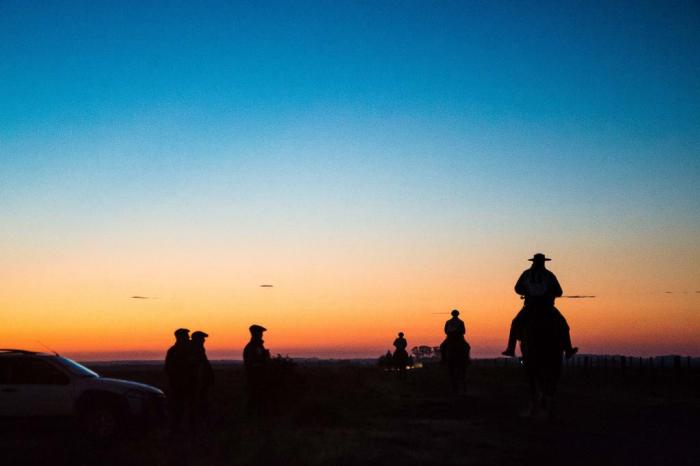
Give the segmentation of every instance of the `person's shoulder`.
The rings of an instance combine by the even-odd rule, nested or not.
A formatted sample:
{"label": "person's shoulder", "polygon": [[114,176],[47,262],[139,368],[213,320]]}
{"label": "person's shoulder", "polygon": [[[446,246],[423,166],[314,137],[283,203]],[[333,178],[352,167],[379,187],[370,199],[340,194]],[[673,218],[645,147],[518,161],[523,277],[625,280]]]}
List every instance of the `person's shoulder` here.
{"label": "person's shoulder", "polygon": [[244,351],[252,351],[259,347],[260,345],[256,342],[251,341],[247,343],[244,348]]}

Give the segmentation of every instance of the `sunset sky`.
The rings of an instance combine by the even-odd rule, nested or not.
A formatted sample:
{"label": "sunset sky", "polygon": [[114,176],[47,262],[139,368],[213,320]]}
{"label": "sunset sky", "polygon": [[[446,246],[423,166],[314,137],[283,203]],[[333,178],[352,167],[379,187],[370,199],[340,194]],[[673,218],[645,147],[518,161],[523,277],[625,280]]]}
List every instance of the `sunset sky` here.
{"label": "sunset sky", "polygon": [[567,295],[592,295],[596,298],[559,300],[558,305],[571,324],[573,341],[583,353],[700,354],[700,5],[696,2],[321,1],[317,2],[41,2],[4,0],[0,10],[0,347],[42,349],[41,343],[78,359],[162,358],[177,327],[206,330],[211,358],[240,358],[252,322],[267,326],[266,344],[274,353],[326,357],[376,356],[388,350],[398,330],[405,332],[410,345],[439,344],[450,309],[460,308],[475,355],[492,357],[504,349],[508,326],[522,304],[512,287],[534,252],[545,252]]}

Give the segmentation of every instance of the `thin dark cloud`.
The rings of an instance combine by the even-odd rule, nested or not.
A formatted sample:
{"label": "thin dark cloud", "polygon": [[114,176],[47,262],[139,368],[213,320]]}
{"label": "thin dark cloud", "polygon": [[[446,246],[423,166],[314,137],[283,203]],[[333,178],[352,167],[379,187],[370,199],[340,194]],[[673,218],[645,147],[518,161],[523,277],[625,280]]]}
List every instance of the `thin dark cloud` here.
{"label": "thin dark cloud", "polygon": [[261,284],[260,287],[265,288],[271,288],[275,285],[267,284]]}
{"label": "thin dark cloud", "polygon": [[594,295],[569,295],[565,296],[562,296],[562,298],[575,299],[581,299],[596,298],[596,296]]}
{"label": "thin dark cloud", "polygon": [[130,297],[132,299],[148,300],[151,299],[158,299],[154,297],[143,296],[137,295],[135,295]]}

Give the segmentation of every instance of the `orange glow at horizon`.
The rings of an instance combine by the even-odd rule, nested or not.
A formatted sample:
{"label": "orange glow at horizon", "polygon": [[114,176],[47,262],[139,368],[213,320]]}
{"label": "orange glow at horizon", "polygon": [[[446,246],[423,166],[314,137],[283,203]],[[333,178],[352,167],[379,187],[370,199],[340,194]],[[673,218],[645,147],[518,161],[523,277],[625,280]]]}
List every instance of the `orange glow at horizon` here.
{"label": "orange glow at horizon", "polygon": [[[318,257],[287,257],[274,265],[275,274],[266,273],[272,259],[252,253],[216,260],[197,252],[156,261],[142,250],[137,254],[141,267],[129,256],[109,258],[94,250],[75,256],[52,257],[43,263],[28,263],[4,277],[1,303],[6,318],[0,332],[1,346],[44,350],[38,341],[66,355],[87,359],[156,359],[173,343],[172,331],[181,326],[210,333],[207,345],[211,358],[239,358],[248,337],[247,327],[253,322],[267,326],[266,343],[272,352],[300,356],[378,356],[390,348],[397,331],[405,331],[410,346],[422,344],[438,345],[442,338],[442,326],[452,308],[460,309],[475,356],[496,356],[505,344],[508,327],[522,303],[511,289],[520,271],[528,266],[527,261],[505,261],[506,250],[479,261],[469,260],[465,252],[454,253],[439,248],[428,254],[376,251],[352,262],[353,251],[319,251]],[[668,294],[668,283],[654,286],[639,263],[620,264],[638,272],[623,274],[612,260],[601,270],[596,260],[579,255],[575,258],[549,263],[567,294],[595,294],[593,299],[560,299],[557,304],[570,323],[574,343],[585,353],[664,354],[668,353],[699,354],[700,295],[692,286],[691,280],[678,281]],[[259,284],[271,282],[273,288],[261,288]],[[134,294],[150,299],[133,299]]]}

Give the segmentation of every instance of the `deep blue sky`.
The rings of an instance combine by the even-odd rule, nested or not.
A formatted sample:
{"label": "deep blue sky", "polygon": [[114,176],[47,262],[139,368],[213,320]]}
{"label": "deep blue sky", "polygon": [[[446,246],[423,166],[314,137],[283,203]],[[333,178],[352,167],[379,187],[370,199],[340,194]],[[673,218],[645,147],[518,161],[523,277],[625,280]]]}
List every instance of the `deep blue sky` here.
{"label": "deep blue sky", "polygon": [[51,124],[105,124],[155,106],[185,110],[208,119],[231,118],[245,112],[246,119],[273,120],[328,108],[364,115],[431,114],[434,118],[471,119],[492,123],[519,121],[572,127],[585,124],[585,129],[649,137],[686,133],[698,127],[700,8],[696,2],[341,2],[271,2],[264,7],[253,2],[4,2],[0,8],[3,136]]}
{"label": "deep blue sky", "polygon": [[230,187],[216,177],[241,177],[239,196],[283,200],[298,194],[305,205],[310,198],[344,207],[354,198],[405,199],[410,206],[420,199],[458,204],[470,199],[508,210],[515,196],[530,195],[529,204],[544,203],[546,211],[589,208],[613,220],[618,214],[605,211],[605,206],[657,214],[652,220],[662,223],[670,210],[674,222],[697,226],[700,129],[700,8],[696,2],[272,2],[264,6],[253,2],[1,2],[0,7],[0,133],[4,198],[17,211],[24,211],[45,194],[57,205],[53,212],[69,211],[85,201],[85,192],[101,187],[97,207],[133,206],[150,197],[157,204],[175,192],[204,191],[214,205]]}

